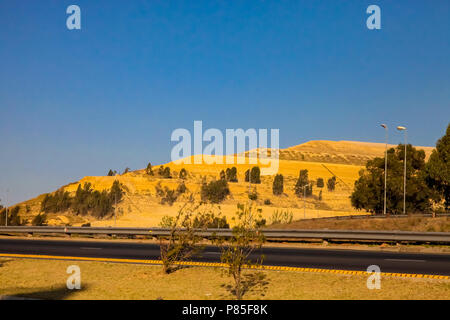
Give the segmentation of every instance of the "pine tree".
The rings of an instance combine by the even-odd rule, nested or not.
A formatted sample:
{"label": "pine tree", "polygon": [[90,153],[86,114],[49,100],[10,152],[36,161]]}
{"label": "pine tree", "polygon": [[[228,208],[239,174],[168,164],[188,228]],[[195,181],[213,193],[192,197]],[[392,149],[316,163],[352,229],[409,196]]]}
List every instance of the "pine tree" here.
{"label": "pine tree", "polygon": [[323,178],[319,178],[318,177],[317,182],[316,184],[318,188],[323,188],[324,186],[324,182]]}
{"label": "pine tree", "polygon": [[250,174],[251,183],[259,184],[261,183],[260,176],[260,168],[256,166],[252,168]]}
{"label": "pine tree", "polygon": [[273,194],[276,195],[281,195],[283,192],[284,186],[283,175],[281,174],[277,174],[274,179],[273,184]]}
{"label": "pine tree", "polygon": [[153,176],[154,174],[153,172],[151,163],[149,162],[146,168],[146,174],[149,175]]}
{"label": "pine tree", "polygon": [[332,192],[333,191],[335,190],[336,182],[336,178],[334,175],[333,177],[328,179],[327,183],[327,187],[328,191]]}
{"label": "pine tree", "polygon": [[300,170],[298,179],[294,188],[295,193],[298,197],[302,197],[303,195],[310,196],[312,195],[312,185],[309,181],[308,175],[308,171],[309,170],[305,169],[304,170]]}

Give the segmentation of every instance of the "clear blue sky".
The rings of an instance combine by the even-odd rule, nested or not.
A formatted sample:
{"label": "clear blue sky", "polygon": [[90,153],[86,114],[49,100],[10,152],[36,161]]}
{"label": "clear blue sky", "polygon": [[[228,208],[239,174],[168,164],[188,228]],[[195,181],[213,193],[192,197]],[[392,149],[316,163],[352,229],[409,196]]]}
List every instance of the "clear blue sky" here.
{"label": "clear blue sky", "polygon": [[[157,164],[170,161],[170,134],[176,128],[192,128],[194,120],[202,120],[205,128],[280,128],[280,147],[287,147],[314,139],[349,140],[384,142],[384,133],[378,124],[383,121],[392,127],[399,124],[408,126],[410,142],[417,145],[433,145],[444,132],[450,118],[450,0],[418,1],[261,1],[257,0],[227,1],[80,1],[19,1],[0,1],[0,199],[4,199],[5,189],[9,188],[10,203],[24,200],[89,175],[105,175],[109,169],[143,168],[148,161]],[[66,27],[66,9],[72,3],[81,7],[82,30],[70,32]],[[381,7],[382,30],[366,29],[366,7],[374,3]],[[403,137],[392,129],[390,143],[399,143]]]}

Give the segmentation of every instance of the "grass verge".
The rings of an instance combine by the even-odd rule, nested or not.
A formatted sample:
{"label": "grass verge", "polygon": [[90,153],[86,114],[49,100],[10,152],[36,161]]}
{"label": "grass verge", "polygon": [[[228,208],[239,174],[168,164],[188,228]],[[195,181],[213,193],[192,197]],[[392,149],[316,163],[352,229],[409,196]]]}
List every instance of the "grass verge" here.
{"label": "grass verge", "polygon": [[[223,269],[198,267],[184,268],[165,276],[160,266],[150,266],[96,262],[64,261],[32,259],[0,259],[0,295],[4,295],[46,299],[192,299],[197,300],[228,299],[232,298],[222,286],[230,283],[229,278],[222,276]],[[248,299],[416,299],[450,299],[450,281],[445,280],[381,277],[381,290],[368,290],[366,284],[367,276],[265,271],[269,283],[267,292],[264,296],[249,294],[244,297]],[[78,265],[81,270],[81,290],[66,290],[66,282],[69,275],[66,271],[69,265]]]}

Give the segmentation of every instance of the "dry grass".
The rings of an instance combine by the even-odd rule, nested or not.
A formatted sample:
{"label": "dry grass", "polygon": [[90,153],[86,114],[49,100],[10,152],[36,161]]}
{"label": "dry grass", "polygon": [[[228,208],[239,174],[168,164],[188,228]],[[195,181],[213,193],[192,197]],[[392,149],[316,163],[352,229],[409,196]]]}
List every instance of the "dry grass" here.
{"label": "dry grass", "polygon": [[322,220],[311,220],[295,221],[290,224],[282,224],[272,225],[271,228],[290,229],[320,229],[343,230],[391,230],[410,231],[433,232],[450,232],[450,217],[439,217],[435,218],[421,217],[410,217],[408,218],[391,218],[347,220],[334,220],[330,219]]}
{"label": "dry grass", "polygon": [[[208,268],[186,268],[165,276],[159,266],[151,266],[105,263],[99,262],[57,261],[30,259],[3,259],[3,264],[0,268],[0,295],[14,295],[33,298],[56,299],[185,299],[203,300],[231,298],[221,285],[229,282],[228,278],[222,277],[222,269]],[[409,299],[450,299],[450,282],[445,280],[418,279],[408,278],[403,279],[382,277],[380,290],[369,290],[366,286],[367,276],[358,276],[268,271],[266,274],[270,282],[265,296],[249,295],[245,299]],[[65,286],[68,275],[66,272],[67,266],[77,264],[81,270],[82,290],[67,290]]]}
{"label": "dry grass", "polygon": [[[280,151],[280,159],[291,159],[295,160],[303,159],[307,161],[312,161],[334,163],[353,164],[362,165],[366,163],[366,161],[376,157],[383,157],[385,150],[385,143],[375,143],[352,141],[335,141],[320,140],[316,141],[311,141],[285,149]],[[434,148],[428,147],[416,146],[417,149],[425,150],[426,158],[427,160]],[[388,148],[397,147],[394,145],[389,145]]]}

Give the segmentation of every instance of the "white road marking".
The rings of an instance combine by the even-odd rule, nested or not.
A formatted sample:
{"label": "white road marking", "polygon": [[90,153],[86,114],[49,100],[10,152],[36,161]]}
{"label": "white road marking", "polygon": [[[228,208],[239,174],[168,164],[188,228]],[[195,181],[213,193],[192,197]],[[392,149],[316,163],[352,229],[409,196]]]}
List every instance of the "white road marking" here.
{"label": "white road marking", "polygon": [[426,260],[422,260],[406,259],[385,259],[383,260],[390,261],[406,262],[426,262]]}

